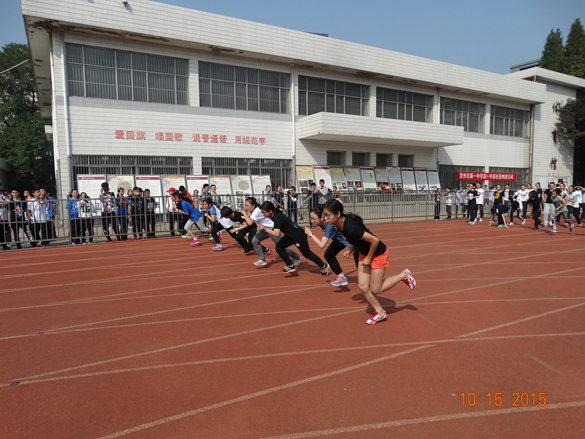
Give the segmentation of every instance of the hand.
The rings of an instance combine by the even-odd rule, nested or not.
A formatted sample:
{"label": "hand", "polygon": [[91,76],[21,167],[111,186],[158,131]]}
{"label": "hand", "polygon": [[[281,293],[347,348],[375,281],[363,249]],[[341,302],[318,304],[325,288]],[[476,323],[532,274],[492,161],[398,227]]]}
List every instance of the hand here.
{"label": "hand", "polygon": [[348,259],[352,257],[354,253],[354,250],[352,249],[347,249],[343,254],[344,257]]}
{"label": "hand", "polygon": [[310,228],[308,227],[306,227],[304,228],[306,235],[308,235],[312,234],[312,232]]}
{"label": "hand", "polygon": [[366,256],[361,262],[362,265],[367,266],[365,265],[369,266],[371,263],[372,258],[370,256]]}

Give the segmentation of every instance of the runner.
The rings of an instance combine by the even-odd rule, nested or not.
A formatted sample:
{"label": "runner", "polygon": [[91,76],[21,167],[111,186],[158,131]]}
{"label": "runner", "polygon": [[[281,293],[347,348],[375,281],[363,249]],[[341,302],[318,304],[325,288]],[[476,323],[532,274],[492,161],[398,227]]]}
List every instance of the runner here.
{"label": "runner", "polygon": [[574,186],[570,185],[568,189],[568,193],[567,198],[569,213],[574,215],[573,216],[580,228],[582,226],[582,222],[580,214],[580,207],[582,200],[582,194],[580,191],[576,190]]}
{"label": "runner", "polygon": [[[321,271],[323,276],[328,276],[328,265],[321,260],[318,256],[311,251],[308,243],[307,236],[303,231],[303,229],[291,220],[283,213],[270,201],[265,201],[260,207],[262,213],[264,217],[270,219],[273,223],[273,228],[270,228],[265,225],[258,226],[261,232],[267,233],[271,237],[279,238],[276,244],[276,251],[285,263],[285,268],[280,272],[285,273],[291,273],[296,271],[297,264],[292,261],[287,251],[289,246],[294,245],[298,248],[302,255],[317,265]],[[281,230],[285,234],[281,237]]]}
{"label": "runner", "polygon": [[539,230],[539,226],[541,223],[540,219],[541,213],[541,204],[542,200],[538,196],[537,191],[531,191],[526,205],[530,205],[532,213],[531,214],[534,220],[534,230],[537,231]]}
{"label": "runner", "polygon": [[558,188],[553,191],[553,195],[552,199],[556,216],[556,217],[553,221],[553,226],[549,231],[553,233],[557,233],[556,225],[562,216],[565,221],[565,228],[568,224],[570,226],[569,231],[573,233],[574,226],[571,222],[567,206],[567,198],[563,198],[562,189]]}
{"label": "runner", "polygon": [[215,243],[213,250],[218,251],[222,251],[223,247],[221,243],[222,237],[221,229],[230,232],[233,228],[233,222],[228,218],[223,218],[219,209],[215,206],[211,197],[209,197],[202,202],[207,212],[204,215],[209,221],[208,225],[212,226],[207,228],[206,232],[210,233]]}
{"label": "runner", "polygon": [[176,198],[181,205],[181,208],[177,211],[182,214],[188,218],[187,222],[185,224],[184,228],[187,234],[189,234],[192,239],[190,245],[202,245],[191,229],[191,227],[194,223],[201,231],[205,230],[205,225],[203,220],[203,216],[200,211],[193,206],[181,193],[176,194]]}
{"label": "runner", "polygon": [[[244,255],[256,253],[251,243],[251,242],[256,232],[256,224],[250,225],[247,224],[244,216],[241,212],[234,212],[229,206],[224,206],[221,210],[221,217],[241,224],[241,226],[230,231],[228,231],[233,238],[238,242],[244,251]],[[244,238],[248,234],[248,239]]]}
{"label": "runner", "polygon": [[[241,211],[244,217],[245,222],[248,226],[257,225],[257,232],[251,241],[254,248],[258,256],[258,260],[253,264],[257,266],[263,266],[267,265],[265,258],[271,251],[260,244],[265,239],[271,238],[276,245],[281,235],[267,234],[266,229],[272,229],[274,226],[272,219],[265,217],[262,213],[254,197],[248,197],[245,201],[245,209]],[[301,257],[291,250],[292,249],[286,248],[286,253],[293,258],[295,267],[300,266]]]}
{"label": "runner", "polygon": [[385,270],[388,265],[388,251],[386,245],[370,232],[363,223],[362,218],[354,214],[344,214],[343,205],[336,200],[330,200],[325,205],[323,210],[325,218],[328,224],[336,226],[352,247],[345,252],[344,256],[349,259],[355,251],[359,251],[358,278],[358,285],[365,298],[375,310],[366,323],[373,325],[387,318],[387,314],[375,296],[388,290],[401,281],[408,285],[411,290],[416,287],[416,281],[409,270],[405,269],[399,274],[384,279]]}
{"label": "runner", "polygon": [[340,252],[346,248],[351,248],[351,244],[346,241],[336,227],[326,223],[322,209],[318,207],[313,210],[310,214],[310,221],[313,226],[321,227],[324,231],[324,236],[320,239],[315,236],[310,227],[305,227],[305,232],[320,248],[324,248],[329,244],[325,252],[324,256],[331,269],[337,276],[335,280],[329,283],[333,286],[343,286],[348,285],[348,281],[341,268],[336,256]]}
{"label": "runner", "polygon": [[[550,225],[556,232],[555,222],[556,214],[555,207],[553,203],[553,199],[554,195],[553,192],[555,189],[555,184],[551,182],[546,190],[542,193],[542,197],[544,209],[543,210],[543,224],[545,227]],[[551,228],[551,232],[553,231]]]}

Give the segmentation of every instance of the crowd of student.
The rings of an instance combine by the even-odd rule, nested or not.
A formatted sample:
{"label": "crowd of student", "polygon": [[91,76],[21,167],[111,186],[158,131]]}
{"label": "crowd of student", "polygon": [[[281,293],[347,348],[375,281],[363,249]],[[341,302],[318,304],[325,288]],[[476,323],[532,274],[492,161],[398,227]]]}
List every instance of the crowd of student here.
{"label": "crowd of student", "polygon": [[490,188],[486,185],[482,188],[481,183],[469,184],[464,188],[460,187],[454,194],[449,187],[444,194],[438,188],[434,196],[435,210],[435,220],[441,220],[441,204],[445,199],[446,219],[451,220],[453,213],[453,205],[455,209],[455,218],[458,218],[460,209],[462,218],[468,219],[468,225],[474,225],[482,221],[486,214],[490,214],[489,225],[496,224],[499,229],[514,225],[514,214],[523,225],[529,217],[534,220],[534,230],[538,231],[541,226],[550,228],[550,233],[558,233],[557,226],[562,218],[565,227],[569,227],[569,232],[574,232],[573,220],[581,227],[585,217],[585,204],[583,196],[584,187],[571,185],[566,187],[564,183],[549,183],[548,188],[542,189],[540,183],[536,183],[534,189],[531,184],[523,185],[515,193],[507,183],[503,190],[501,185]]}

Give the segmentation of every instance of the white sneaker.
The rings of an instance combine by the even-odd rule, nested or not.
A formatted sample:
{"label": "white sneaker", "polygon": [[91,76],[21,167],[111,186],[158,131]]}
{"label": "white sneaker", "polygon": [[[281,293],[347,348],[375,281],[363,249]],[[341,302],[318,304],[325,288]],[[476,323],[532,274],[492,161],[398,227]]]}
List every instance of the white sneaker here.
{"label": "white sneaker", "polygon": [[482,218],[481,219],[480,217],[479,222],[482,222]]}
{"label": "white sneaker", "polygon": [[267,262],[264,260],[258,259],[260,260],[258,260],[253,264],[256,266],[263,266],[267,265]]}
{"label": "white sneaker", "polygon": [[524,218],[522,221],[522,225],[524,225],[526,221]]}

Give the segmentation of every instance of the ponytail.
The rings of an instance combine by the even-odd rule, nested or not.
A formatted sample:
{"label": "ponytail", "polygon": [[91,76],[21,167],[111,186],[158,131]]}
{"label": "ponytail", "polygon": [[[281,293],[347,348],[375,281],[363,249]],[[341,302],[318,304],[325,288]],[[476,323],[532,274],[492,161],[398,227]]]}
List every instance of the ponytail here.
{"label": "ponytail", "polygon": [[344,214],[344,207],[342,203],[336,199],[331,199],[325,204],[323,208],[328,210],[335,215],[339,213],[342,217],[344,216],[353,220],[357,222],[361,225],[364,225],[363,220],[359,215],[351,213]]}

